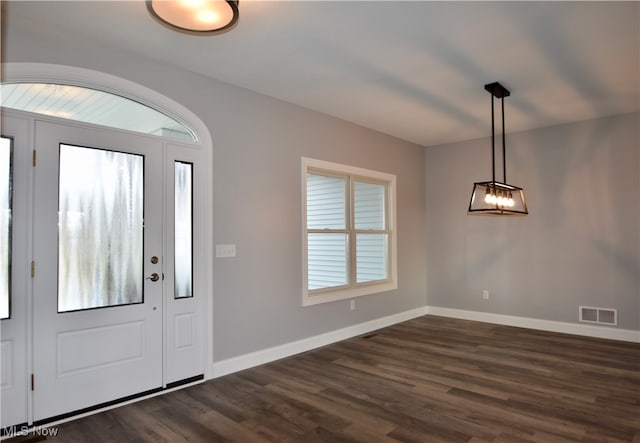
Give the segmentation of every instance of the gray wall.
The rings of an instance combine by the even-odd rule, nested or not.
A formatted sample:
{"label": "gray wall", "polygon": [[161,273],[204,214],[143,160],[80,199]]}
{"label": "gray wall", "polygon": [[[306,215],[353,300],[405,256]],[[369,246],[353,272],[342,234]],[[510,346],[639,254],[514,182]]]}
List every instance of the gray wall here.
{"label": "gray wall", "polygon": [[[618,308],[620,328],[638,330],[640,326],[640,236],[639,126],[640,115],[636,113],[507,135],[507,182],[525,188],[530,215],[523,217],[495,217],[466,215],[473,182],[491,179],[490,138],[427,148],[426,157],[428,305],[577,323],[579,305]],[[490,300],[482,300],[482,289],[490,290]]]}
{"label": "gray wall", "polygon": [[[237,243],[237,259],[215,259],[213,271],[214,359],[217,361],[426,305],[426,289],[424,148],[255,93],[134,55],[124,50],[106,47],[85,38],[75,38],[64,31],[19,22],[3,24],[3,61],[53,63],[97,70],[133,81],[163,93],[191,110],[208,126],[214,141],[213,168],[214,186],[205,204],[214,206],[213,243]],[[300,158],[306,156],[397,174],[397,205],[399,290],[358,298],[356,311],[349,311],[349,300],[301,308],[301,217]]]}

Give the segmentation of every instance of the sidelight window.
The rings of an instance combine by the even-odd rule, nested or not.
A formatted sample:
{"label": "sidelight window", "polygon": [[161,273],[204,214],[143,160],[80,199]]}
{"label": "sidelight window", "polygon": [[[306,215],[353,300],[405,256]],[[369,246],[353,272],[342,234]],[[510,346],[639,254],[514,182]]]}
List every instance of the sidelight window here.
{"label": "sidelight window", "polygon": [[174,298],[187,298],[193,296],[193,238],[192,234],[193,228],[193,164],[175,161],[175,230],[174,239],[175,279]]}

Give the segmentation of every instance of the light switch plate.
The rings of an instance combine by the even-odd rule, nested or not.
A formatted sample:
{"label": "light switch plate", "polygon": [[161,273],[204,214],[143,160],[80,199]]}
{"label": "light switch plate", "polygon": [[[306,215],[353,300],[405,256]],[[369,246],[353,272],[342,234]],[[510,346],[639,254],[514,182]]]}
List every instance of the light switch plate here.
{"label": "light switch plate", "polygon": [[236,257],[236,245],[234,244],[219,244],[221,245],[216,245],[216,257],[219,258],[223,258]]}

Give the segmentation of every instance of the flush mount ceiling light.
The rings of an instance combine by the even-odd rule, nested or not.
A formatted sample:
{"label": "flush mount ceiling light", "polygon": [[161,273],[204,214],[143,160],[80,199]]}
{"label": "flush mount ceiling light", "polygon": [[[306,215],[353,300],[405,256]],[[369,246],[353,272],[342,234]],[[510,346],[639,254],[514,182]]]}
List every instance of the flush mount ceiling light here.
{"label": "flush mount ceiling light", "polygon": [[227,30],[235,25],[239,17],[238,5],[239,1],[235,0],[147,0],[146,4],[149,11],[154,18],[162,24],[176,31],[192,34],[201,35],[216,33]]}
{"label": "flush mount ceiling light", "polygon": [[[505,135],[504,112],[504,97],[510,96],[510,92],[499,83],[486,84],[484,88],[491,94],[492,153],[492,181],[478,182],[474,183],[473,190],[468,210],[469,214],[504,215],[524,215],[528,214],[524,193],[524,189],[506,183],[506,154]],[[501,99],[502,111],[503,182],[496,182],[495,163],[495,142],[494,97]]]}

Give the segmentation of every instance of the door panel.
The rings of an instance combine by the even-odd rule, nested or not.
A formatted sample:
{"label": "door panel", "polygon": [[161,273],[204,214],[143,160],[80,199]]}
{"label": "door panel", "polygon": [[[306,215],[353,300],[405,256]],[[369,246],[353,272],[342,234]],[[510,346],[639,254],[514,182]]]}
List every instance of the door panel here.
{"label": "door panel", "polygon": [[[57,373],[62,376],[105,368],[109,365],[127,363],[144,358],[145,324],[142,320],[133,322],[116,324],[107,326],[88,328],[69,332],[59,333],[57,343]],[[100,343],[104,346],[97,347],[95,343]]]}
{"label": "door panel", "polygon": [[29,120],[3,114],[1,124],[1,135],[11,141],[11,178],[12,194],[10,216],[12,221],[10,233],[11,237],[9,263],[3,263],[3,268],[9,264],[9,275],[3,273],[3,285],[7,287],[9,299],[8,312],[4,310],[0,322],[0,395],[1,427],[5,427],[28,422],[27,382],[28,374],[27,348],[29,324],[28,307],[29,283],[28,272],[29,266],[28,243],[28,234],[30,230],[29,217],[30,171],[30,157]]}
{"label": "door panel", "polygon": [[152,256],[162,257],[163,185],[163,143],[154,139],[90,127],[35,121],[35,138],[39,160],[35,175],[35,209],[34,256],[36,271],[34,281],[34,371],[36,388],[34,392],[34,420],[38,421],[135,394],[163,387],[162,344],[163,281],[144,278],[162,272],[162,265],[151,261]]}

